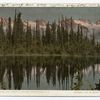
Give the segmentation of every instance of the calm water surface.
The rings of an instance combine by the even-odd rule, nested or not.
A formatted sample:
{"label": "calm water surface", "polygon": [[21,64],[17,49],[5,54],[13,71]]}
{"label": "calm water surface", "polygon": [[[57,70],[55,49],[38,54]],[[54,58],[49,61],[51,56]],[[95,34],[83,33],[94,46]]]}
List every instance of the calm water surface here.
{"label": "calm water surface", "polygon": [[13,89],[28,90],[85,90],[100,89],[99,81],[100,77],[100,59],[98,58],[77,58],[69,57],[71,58],[65,57],[51,57],[53,56],[47,57],[22,57],[18,56],[20,57],[0,57],[0,89],[10,89],[15,90]]}

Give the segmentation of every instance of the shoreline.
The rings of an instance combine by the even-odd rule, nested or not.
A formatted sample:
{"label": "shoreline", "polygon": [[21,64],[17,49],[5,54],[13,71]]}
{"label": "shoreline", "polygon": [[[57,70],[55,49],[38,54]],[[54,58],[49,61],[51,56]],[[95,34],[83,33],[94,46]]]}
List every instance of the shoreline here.
{"label": "shoreline", "polygon": [[91,58],[92,57],[96,57],[96,58],[100,57],[100,56],[96,55],[74,55],[60,54],[3,54],[1,55],[0,53],[0,57],[5,56],[7,57],[12,56],[20,56],[27,57],[30,56],[30,57],[34,56],[32,57],[37,56],[37,57],[39,56],[50,57],[48,56],[61,57],[87,57]]}

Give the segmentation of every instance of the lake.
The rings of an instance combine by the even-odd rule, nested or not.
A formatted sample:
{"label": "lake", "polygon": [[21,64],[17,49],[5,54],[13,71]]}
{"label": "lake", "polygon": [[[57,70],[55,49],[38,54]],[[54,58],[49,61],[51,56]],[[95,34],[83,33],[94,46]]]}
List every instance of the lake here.
{"label": "lake", "polygon": [[99,84],[100,76],[100,58],[88,57],[90,58],[84,57],[72,57],[54,56],[30,56],[32,57],[28,56],[1,56],[0,59],[0,89],[15,90],[15,89],[24,90],[91,90],[100,89],[100,82]]}

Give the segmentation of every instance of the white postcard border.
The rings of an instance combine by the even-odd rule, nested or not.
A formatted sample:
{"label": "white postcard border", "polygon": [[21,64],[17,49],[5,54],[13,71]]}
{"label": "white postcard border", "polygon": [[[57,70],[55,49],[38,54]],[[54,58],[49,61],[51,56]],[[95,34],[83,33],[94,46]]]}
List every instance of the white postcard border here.
{"label": "white postcard border", "polygon": [[[40,96],[100,96],[100,91],[94,90],[88,91],[90,90],[79,90],[81,91],[77,90],[65,90],[67,91],[63,90],[0,90],[0,96],[37,96],[35,97]],[[0,7],[100,7],[100,3],[85,3],[87,4],[81,3],[0,3]]]}

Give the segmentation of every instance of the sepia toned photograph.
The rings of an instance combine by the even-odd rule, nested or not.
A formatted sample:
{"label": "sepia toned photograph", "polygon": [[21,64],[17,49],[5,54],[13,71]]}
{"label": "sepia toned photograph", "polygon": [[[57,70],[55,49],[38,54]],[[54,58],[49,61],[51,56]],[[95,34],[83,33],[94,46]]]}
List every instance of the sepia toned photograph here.
{"label": "sepia toned photograph", "polygon": [[70,90],[100,90],[100,8],[98,7],[0,7],[0,90],[58,90],[56,91],[63,90],[67,91]]}

